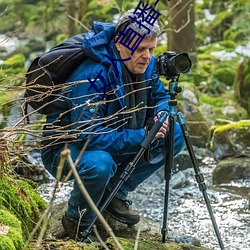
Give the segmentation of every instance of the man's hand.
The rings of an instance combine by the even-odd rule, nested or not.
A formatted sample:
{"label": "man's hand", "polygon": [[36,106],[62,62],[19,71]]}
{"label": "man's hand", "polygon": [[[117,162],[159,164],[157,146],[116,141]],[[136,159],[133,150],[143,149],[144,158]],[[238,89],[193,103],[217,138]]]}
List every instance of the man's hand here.
{"label": "man's hand", "polygon": [[[169,131],[169,127],[168,116],[167,117],[163,123],[161,127],[157,133],[155,137],[155,139],[164,138],[165,138],[166,133]],[[163,111],[162,111],[158,113],[157,114],[154,118],[155,122],[157,121]]]}

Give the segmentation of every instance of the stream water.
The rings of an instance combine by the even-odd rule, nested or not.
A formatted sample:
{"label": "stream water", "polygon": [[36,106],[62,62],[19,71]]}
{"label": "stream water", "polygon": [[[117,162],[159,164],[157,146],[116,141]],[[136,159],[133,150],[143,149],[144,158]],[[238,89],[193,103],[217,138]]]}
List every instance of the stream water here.
{"label": "stream water", "polygon": [[[212,185],[212,171],[215,166],[215,162],[210,158],[205,158],[202,162],[201,170],[204,176],[207,187],[207,192],[220,233],[226,250],[250,250],[250,202],[249,198],[250,188],[250,180],[233,182],[226,184],[216,186]],[[203,196],[196,183],[193,168],[180,171],[174,174],[170,182],[170,188],[168,208],[168,226],[169,230],[179,237],[194,237],[200,240],[202,246],[216,250],[220,249]],[[133,201],[132,207],[139,211],[140,215],[152,221],[155,225],[159,226],[159,232],[162,225],[162,221],[164,210],[165,181],[160,173],[158,172],[137,188],[136,192],[131,193],[129,198]],[[71,181],[59,189],[55,203],[57,203],[68,200],[72,186]],[[53,182],[42,184],[39,189],[41,194],[45,200],[49,201],[53,187]]]}

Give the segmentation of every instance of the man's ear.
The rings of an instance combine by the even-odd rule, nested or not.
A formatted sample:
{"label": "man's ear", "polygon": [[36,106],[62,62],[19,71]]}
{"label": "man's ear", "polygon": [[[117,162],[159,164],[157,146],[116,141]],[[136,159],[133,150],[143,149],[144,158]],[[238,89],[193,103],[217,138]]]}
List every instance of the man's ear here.
{"label": "man's ear", "polygon": [[121,40],[120,38],[117,42],[118,36],[116,36],[115,39],[115,41],[117,41],[115,44],[116,49],[117,49],[119,52],[121,47],[120,40]]}

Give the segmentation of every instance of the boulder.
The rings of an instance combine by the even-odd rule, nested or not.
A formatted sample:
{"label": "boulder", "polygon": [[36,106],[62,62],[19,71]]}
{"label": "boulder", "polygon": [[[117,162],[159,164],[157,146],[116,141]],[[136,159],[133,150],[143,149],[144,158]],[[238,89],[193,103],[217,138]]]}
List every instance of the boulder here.
{"label": "boulder", "polygon": [[183,114],[185,118],[185,122],[188,130],[191,143],[193,146],[205,148],[209,140],[209,129],[210,125],[206,119],[204,117],[196,104],[183,100],[180,104],[180,110]]}
{"label": "boulder", "polygon": [[233,158],[229,157],[219,162],[216,166],[213,172],[213,183],[216,184],[227,183],[234,180],[245,179],[250,179],[250,158],[243,157],[239,158]]}
{"label": "boulder", "polygon": [[[162,250],[166,249],[171,250],[177,249],[184,250],[210,250],[207,248],[201,246],[199,240],[193,237],[182,236],[178,235],[174,235],[173,232],[170,232],[166,243],[161,243],[161,229],[149,221],[145,219],[141,219],[140,223],[134,226],[129,226],[115,220],[110,216],[104,213],[105,219],[106,219],[123,248],[129,250],[134,248],[136,236],[138,234],[138,230],[140,230],[139,245],[139,249],[157,249]],[[78,243],[73,241],[66,238],[58,239],[59,235],[63,235],[63,228],[61,222],[61,218],[67,208],[67,204],[64,202],[59,204],[54,205],[52,210],[51,219],[47,232],[47,238],[44,239],[43,244],[47,246],[50,244],[54,246],[60,246],[60,249],[79,249],[76,247],[81,247],[85,249],[103,249],[103,247],[97,242],[86,245],[85,243]],[[114,244],[113,240],[109,236],[105,242],[110,248],[108,249],[114,249]],[[100,230],[104,230],[100,225],[96,227],[102,236],[104,235]]]}
{"label": "boulder", "polygon": [[228,124],[222,124],[224,125],[217,124],[212,127],[210,135],[211,137],[209,147],[213,152],[215,160],[220,160],[227,157],[240,157],[238,156],[250,157],[250,120],[244,120],[236,122],[228,122]]}

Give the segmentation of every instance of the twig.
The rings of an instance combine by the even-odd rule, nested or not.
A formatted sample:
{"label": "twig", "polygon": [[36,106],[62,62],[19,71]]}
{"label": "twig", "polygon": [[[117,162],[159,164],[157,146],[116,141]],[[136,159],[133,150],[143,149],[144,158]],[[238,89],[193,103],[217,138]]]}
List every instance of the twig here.
{"label": "twig", "polygon": [[86,26],[81,22],[72,16],[70,15],[68,15],[69,18],[73,20],[77,23],[81,25],[79,26],[81,26],[88,31],[89,31],[89,28]]}
{"label": "twig", "polygon": [[141,226],[142,224],[141,219],[139,222],[138,229],[135,241],[134,250],[137,250],[138,248],[139,242],[139,238],[141,230]]}
{"label": "twig", "polygon": [[95,234],[101,244],[104,248],[104,249],[109,250],[108,246],[107,246],[100,236],[96,227],[96,225],[94,225],[93,228]]}
{"label": "twig", "polygon": [[115,244],[119,250],[124,250],[122,246],[120,244],[118,240],[114,234],[111,228],[106,221],[96,206],[85,187],[76,169],[73,161],[71,157],[71,154],[69,149],[64,149],[61,153],[61,157],[67,159],[70,167],[73,173],[74,178],[77,183],[80,190],[84,196],[90,207],[95,213],[107,232],[113,239]]}

